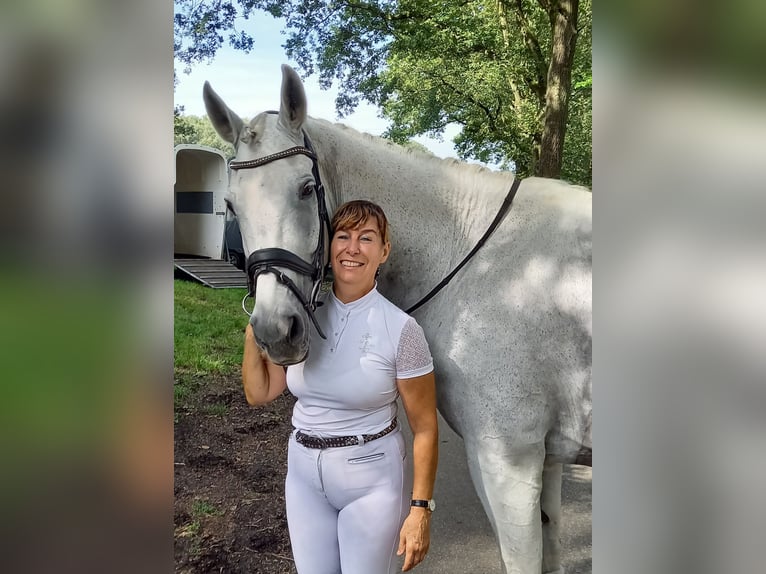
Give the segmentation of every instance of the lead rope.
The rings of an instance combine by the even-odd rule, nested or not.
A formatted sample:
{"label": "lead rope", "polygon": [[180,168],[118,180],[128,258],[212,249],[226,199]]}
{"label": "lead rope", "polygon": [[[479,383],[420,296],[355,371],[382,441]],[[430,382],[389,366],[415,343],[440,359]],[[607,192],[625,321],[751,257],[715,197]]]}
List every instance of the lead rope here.
{"label": "lead rope", "polygon": [[494,231],[510,208],[512,202],[521,182],[522,181],[516,177],[506,197],[494,219],[480,240],[458,265],[435,287],[425,296],[413,306],[406,310],[406,314],[410,314],[434,297],[459,271],[485,243]]}

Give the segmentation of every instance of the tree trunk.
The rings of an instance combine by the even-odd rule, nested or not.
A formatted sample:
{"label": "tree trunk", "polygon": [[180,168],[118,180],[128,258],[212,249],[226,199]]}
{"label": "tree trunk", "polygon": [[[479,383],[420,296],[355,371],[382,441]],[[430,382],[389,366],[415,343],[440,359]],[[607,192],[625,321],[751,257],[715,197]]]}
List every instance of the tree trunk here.
{"label": "tree trunk", "polygon": [[552,0],[549,12],[552,29],[552,53],[547,79],[546,101],[543,122],[543,129],[539,162],[536,164],[535,175],[543,177],[558,178],[561,173],[563,151],[571,88],[572,67],[574,58],[577,35],[576,31],[579,0]]}

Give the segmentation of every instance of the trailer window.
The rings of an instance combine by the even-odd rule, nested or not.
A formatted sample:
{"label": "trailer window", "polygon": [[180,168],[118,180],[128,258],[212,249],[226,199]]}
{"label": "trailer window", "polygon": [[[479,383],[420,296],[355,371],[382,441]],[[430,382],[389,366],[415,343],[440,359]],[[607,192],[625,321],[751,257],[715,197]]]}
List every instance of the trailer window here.
{"label": "trailer window", "polygon": [[176,192],[176,213],[191,213],[210,214],[214,213],[213,205],[213,192],[199,192],[185,191],[183,192]]}

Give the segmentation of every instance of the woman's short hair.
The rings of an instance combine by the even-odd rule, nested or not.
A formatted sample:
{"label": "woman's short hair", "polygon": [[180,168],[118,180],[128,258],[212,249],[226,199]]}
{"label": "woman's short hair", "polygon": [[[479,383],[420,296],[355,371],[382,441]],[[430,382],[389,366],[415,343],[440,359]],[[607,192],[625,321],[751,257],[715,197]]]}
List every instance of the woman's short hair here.
{"label": "woman's short hair", "polygon": [[355,229],[362,225],[368,218],[374,218],[377,222],[379,231],[384,244],[390,243],[387,218],[381,207],[374,203],[364,200],[354,200],[341,205],[334,215],[331,222],[333,232]]}

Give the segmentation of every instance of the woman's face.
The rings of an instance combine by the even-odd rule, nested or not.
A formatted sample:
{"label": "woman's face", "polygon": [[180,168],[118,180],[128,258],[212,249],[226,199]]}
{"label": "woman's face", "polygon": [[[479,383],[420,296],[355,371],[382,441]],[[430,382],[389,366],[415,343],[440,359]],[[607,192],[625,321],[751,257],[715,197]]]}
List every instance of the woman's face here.
{"label": "woman's face", "polygon": [[375,281],[375,275],[378,268],[388,257],[390,250],[390,245],[383,242],[375,217],[370,217],[357,228],[335,231],[331,245],[331,263],[335,282],[342,286],[367,287],[372,288]]}

